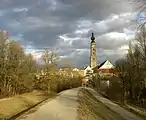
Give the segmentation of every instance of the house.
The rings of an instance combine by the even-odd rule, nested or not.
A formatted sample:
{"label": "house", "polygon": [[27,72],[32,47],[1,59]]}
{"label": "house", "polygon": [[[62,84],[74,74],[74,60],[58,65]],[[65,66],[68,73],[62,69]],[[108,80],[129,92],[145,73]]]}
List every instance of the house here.
{"label": "house", "polygon": [[114,68],[115,68],[113,64],[108,60],[105,60],[104,62],[94,68],[93,67],[94,73],[97,73],[98,72],[100,76],[110,76],[114,75],[114,70],[115,72]]}
{"label": "house", "polygon": [[88,77],[89,76],[94,72],[90,66],[88,66],[84,68],[84,76]]}
{"label": "house", "polygon": [[92,81],[92,76],[94,71],[92,69],[90,66],[88,66],[84,68],[84,72],[82,82],[82,86],[86,86],[91,79]]}

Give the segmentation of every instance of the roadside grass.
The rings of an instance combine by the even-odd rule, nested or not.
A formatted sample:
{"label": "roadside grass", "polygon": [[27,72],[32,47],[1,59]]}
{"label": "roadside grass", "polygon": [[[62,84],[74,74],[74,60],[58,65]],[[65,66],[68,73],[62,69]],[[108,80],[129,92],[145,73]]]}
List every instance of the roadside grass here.
{"label": "roadside grass", "polygon": [[56,96],[56,93],[51,92],[49,93],[44,92],[40,91],[33,91],[35,92],[27,93],[15,96],[10,98],[0,99],[0,120],[5,120],[11,118],[11,117],[16,115],[24,111],[33,107],[37,104],[48,99],[53,97]]}
{"label": "roadside grass", "polygon": [[85,89],[84,88],[82,89],[81,90],[78,95],[79,99],[78,100],[79,104],[78,109],[78,120],[106,120],[104,119],[109,120],[123,120],[125,119],[116,113],[107,108],[104,104],[103,106],[103,103],[99,102],[96,98]]}
{"label": "roadside grass", "polygon": [[139,109],[139,107],[126,104],[123,105],[119,103],[115,102],[117,104],[127,110],[133,113],[139,117],[144,119],[145,120],[146,120],[146,110],[142,109],[142,111],[140,107]]}
{"label": "roadside grass", "polygon": [[133,113],[139,117],[144,119],[145,120],[146,120],[146,109],[141,108],[135,105],[131,105],[127,103],[126,104],[122,104],[119,99],[119,101],[116,101],[112,99],[110,99],[110,97],[103,92],[99,92],[101,96],[106,98],[117,104],[121,107],[132,113]]}

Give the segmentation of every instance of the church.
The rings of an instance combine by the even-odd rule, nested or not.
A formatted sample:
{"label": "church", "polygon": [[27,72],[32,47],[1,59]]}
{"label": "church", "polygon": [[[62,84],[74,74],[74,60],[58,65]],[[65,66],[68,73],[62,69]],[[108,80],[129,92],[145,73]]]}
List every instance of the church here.
{"label": "church", "polygon": [[101,76],[110,76],[114,75],[114,67],[110,61],[108,60],[106,60],[100,64],[98,64],[98,61],[96,53],[96,41],[94,35],[94,33],[92,33],[90,45],[90,65],[85,68],[84,69],[84,75],[85,77],[89,77],[93,73],[97,73]]}

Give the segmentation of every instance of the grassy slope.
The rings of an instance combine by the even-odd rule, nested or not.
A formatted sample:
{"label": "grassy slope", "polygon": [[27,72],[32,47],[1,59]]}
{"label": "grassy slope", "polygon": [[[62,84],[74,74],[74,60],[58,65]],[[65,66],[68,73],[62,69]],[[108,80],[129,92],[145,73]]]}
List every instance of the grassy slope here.
{"label": "grassy slope", "polygon": [[80,92],[78,97],[79,97],[78,103],[79,101],[78,112],[78,120],[124,120],[123,117],[122,117],[116,113],[107,108],[105,105],[100,102],[91,94],[86,90],[84,89],[83,88]]}
{"label": "grassy slope", "polygon": [[[146,109],[143,109],[137,106],[133,106],[128,104],[124,104],[124,105],[119,102],[115,101],[114,102],[111,98],[110,100],[112,101],[125,109],[131,112],[144,119],[145,120],[146,120]],[[108,97],[104,92],[100,92],[100,93],[103,97],[108,98]]]}
{"label": "grassy slope", "polygon": [[120,106],[131,112],[144,119],[145,120],[146,120],[146,111],[145,113],[146,110],[141,110],[140,108],[133,106],[126,104],[128,105],[123,105],[118,103]]}
{"label": "grassy slope", "polygon": [[40,91],[35,91],[31,93],[28,93],[20,95],[15,96],[11,98],[1,99],[0,100],[0,119],[4,118],[8,118],[27,109],[32,107],[33,106],[38,103],[54,96],[55,96],[55,93],[47,93]]}

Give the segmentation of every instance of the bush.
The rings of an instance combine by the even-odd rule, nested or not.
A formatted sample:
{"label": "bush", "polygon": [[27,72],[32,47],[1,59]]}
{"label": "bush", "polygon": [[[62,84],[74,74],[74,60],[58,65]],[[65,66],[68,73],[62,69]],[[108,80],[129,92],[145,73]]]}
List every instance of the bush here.
{"label": "bush", "polygon": [[73,76],[69,75],[68,76],[68,71],[65,71],[66,75],[60,75],[57,73],[55,74],[56,71],[55,70],[53,75],[50,75],[50,72],[43,76],[39,79],[36,79],[35,82],[34,88],[37,89],[41,90],[50,91],[57,92],[57,93],[67,89],[73,88],[81,86],[81,77],[76,73],[73,74]]}

